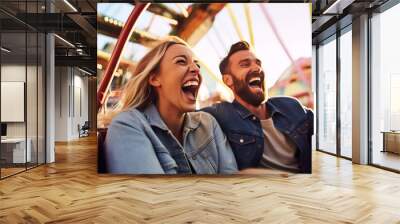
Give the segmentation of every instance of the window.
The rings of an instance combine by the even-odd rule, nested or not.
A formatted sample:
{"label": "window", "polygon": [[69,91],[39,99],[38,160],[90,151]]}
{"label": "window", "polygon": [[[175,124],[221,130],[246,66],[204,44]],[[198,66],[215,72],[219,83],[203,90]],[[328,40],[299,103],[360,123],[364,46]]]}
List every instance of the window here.
{"label": "window", "polygon": [[351,27],[348,27],[351,29],[344,33],[340,37],[340,154],[345,157],[352,158],[352,36]]}
{"label": "window", "polygon": [[372,145],[371,158],[373,164],[397,170],[400,170],[400,102],[399,98],[400,94],[400,67],[398,54],[400,51],[400,34],[398,31],[398,23],[400,20],[400,4],[399,4],[381,13],[373,15],[371,22],[372,35],[371,39],[372,43],[371,50],[372,51],[371,58],[372,62],[371,67],[371,83],[370,114],[372,123],[370,127]]}
{"label": "window", "polygon": [[332,153],[336,153],[336,83],[336,40],[334,36],[331,41],[319,46],[318,51],[318,103],[318,149],[324,151]]}
{"label": "window", "polygon": [[[2,137],[0,147],[0,178],[2,178],[18,173],[45,163],[45,70],[44,68],[46,55],[45,52],[45,35],[2,12],[0,12],[0,82],[1,102],[0,109],[1,115]],[[40,13],[45,2],[41,1],[28,2],[26,1],[0,1],[0,7],[10,7],[17,10],[19,16],[28,15],[25,13]]]}

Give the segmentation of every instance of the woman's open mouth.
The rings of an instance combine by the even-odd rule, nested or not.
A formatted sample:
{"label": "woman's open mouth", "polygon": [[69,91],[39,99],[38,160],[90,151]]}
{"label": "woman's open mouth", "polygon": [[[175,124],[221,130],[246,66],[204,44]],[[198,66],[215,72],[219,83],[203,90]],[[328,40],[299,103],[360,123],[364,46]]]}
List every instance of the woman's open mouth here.
{"label": "woman's open mouth", "polygon": [[195,101],[196,99],[199,87],[199,81],[196,79],[192,79],[185,82],[184,82],[181,88],[185,96],[191,101]]}

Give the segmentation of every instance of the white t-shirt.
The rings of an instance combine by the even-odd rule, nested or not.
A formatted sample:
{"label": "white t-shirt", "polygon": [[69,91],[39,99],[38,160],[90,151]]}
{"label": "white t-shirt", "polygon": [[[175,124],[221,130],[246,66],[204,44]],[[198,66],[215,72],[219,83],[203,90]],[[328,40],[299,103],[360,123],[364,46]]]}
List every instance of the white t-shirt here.
{"label": "white t-shirt", "polygon": [[261,120],[262,127],[264,136],[264,152],[260,164],[263,167],[265,167],[284,170],[292,172],[299,172],[299,162],[295,156],[297,147],[288,137],[275,128],[272,118],[270,118],[265,120]]}

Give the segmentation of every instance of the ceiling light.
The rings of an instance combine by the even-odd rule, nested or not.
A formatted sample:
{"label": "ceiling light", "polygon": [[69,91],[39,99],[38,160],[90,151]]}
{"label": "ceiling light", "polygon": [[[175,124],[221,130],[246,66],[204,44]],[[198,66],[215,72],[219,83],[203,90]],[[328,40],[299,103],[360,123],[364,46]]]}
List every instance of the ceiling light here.
{"label": "ceiling light", "polygon": [[10,53],[12,51],[4,47],[1,47],[1,49],[0,47],[1,51],[3,51],[7,53]]}
{"label": "ceiling light", "polygon": [[324,11],[322,14],[326,15],[327,14],[342,14],[344,9],[353,3],[356,0],[337,0],[325,10]]}
{"label": "ceiling light", "polygon": [[78,10],[69,2],[67,1],[69,0],[64,0],[64,1],[73,11],[78,12]]}
{"label": "ceiling light", "polygon": [[78,67],[78,71],[79,70],[84,73],[90,76],[93,75],[91,73],[85,70]]}
{"label": "ceiling light", "polygon": [[322,14],[326,14],[331,13],[332,10],[335,9],[336,9],[337,5],[340,1],[341,0],[337,0],[325,10],[324,11]]}
{"label": "ceiling light", "polygon": [[60,36],[56,34],[53,35],[68,45],[74,48],[75,48],[75,45],[74,45],[70,42]]}

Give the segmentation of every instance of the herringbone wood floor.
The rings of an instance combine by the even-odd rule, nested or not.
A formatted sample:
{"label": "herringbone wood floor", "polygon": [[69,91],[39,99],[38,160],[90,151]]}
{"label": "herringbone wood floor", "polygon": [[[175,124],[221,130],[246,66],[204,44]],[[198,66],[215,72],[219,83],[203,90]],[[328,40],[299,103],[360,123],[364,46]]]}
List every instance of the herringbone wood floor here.
{"label": "herringbone wood floor", "polygon": [[178,223],[374,223],[400,223],[400,175],[368,166],[352,165],[350,161],[336,158],[332,156],[317,152],[313,155],[313,175],[290,175],[286,177],[275,175],[261,176],[207,177],[143,177],[97,175],[96,170],[96,142],[94,136],[66,144],[58,144],[56,148],[56,163],[40,167],[7,179],[0,181],[0,223]]}

